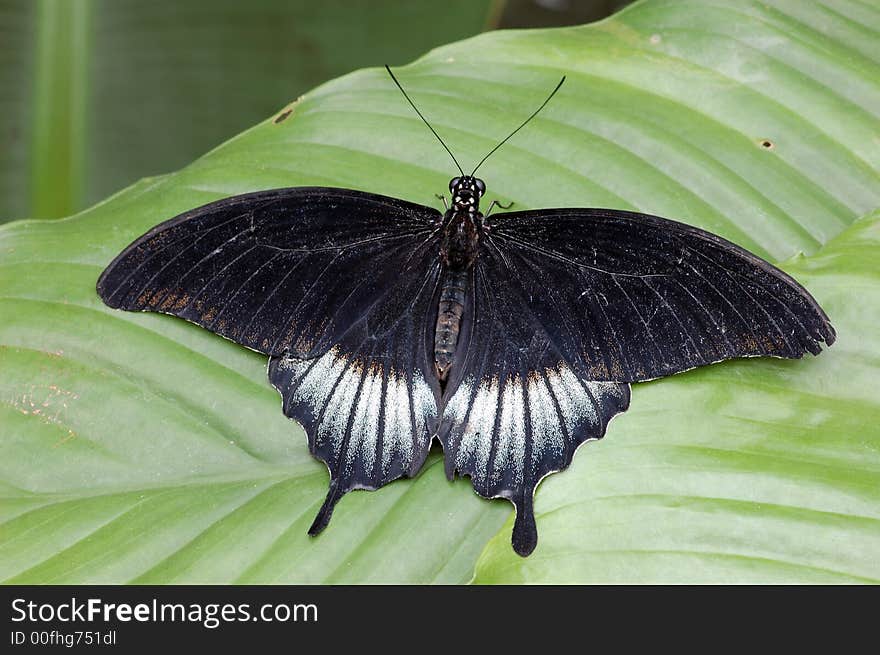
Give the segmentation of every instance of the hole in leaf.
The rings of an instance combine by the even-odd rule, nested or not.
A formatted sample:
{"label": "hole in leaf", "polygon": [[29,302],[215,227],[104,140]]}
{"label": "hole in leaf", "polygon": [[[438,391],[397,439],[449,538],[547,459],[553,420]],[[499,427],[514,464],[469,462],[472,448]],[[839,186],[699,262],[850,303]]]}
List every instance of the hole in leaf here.
{"label": "hole in leaf", "polygon": [[280,123],[289,117],[293,110],[291,109],[287,109],[274,119],[275,125]]}

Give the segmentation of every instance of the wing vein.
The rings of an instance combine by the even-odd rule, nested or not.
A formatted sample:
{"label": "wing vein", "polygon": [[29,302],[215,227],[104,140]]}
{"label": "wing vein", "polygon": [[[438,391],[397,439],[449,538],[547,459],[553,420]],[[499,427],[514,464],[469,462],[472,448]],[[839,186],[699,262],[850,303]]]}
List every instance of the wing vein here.
{"label": "wing vein", "polygon": [[726,331],[721,329],[717,322],[711,313],[695,295],[683,284],[679,280],[675,279],[675,283],[700,307],[715,327],[718,334],[720,334],[727,344],[729,349],[732,351],[736,350],[726,333]]}
{"label": "wing vein", "polygon": [[[301,297],[296,306],[286,312],[283,320],[279,325],[285,325],[292,316],[299,310],[306,298],[314,289],[318,283],[340,256],[343,253],[340,251],[332,258],[315,278]],[[272,345],[271,351],[275,353],[279,341],[284,335],[283,331],[275,340]]]}
{"label": "wing vein", "polygon": [[[214,281],[223,273],[234,264],[255,249],[258,246],[252,246],[239,254],[230,261],[228,262],[203,285],[196,294],[195,294],[189,299],[184,308],[187,309],[193,306],[195,302]],[[178,278],[180,280],[187,276],[198,264],[197,264]]]}
{"label": "wing vein", "polygon": [[553,259],[563,262],[578,268],[585,268],[603,274],[615,276],[640,278],[645,277],[668,277],[671,273],[625,273],[609,270],[579,262],[557,252],[522,240],[508,234],[496,233],[497,236],[514,243],[528,250],[533,250]]}
{"label": "wing vein", "polygon": [[295,263],[284,275],[278,282],[274,284],[270,293],[265,297],[263,301],[257,309],[252,315],[250,319],[241,332],[241,334],[247,334],[248,330],[271,299],[284,284],[289,277],[298,269],[300,265],[305,258],[298,258]]}
{"label": "wing vein", "polygon": [[[230,306],[233,300],[250,281],[266,266],[276,259],[282,253],[275,253],[248,275],[244,281],[240,284],[232,294],[227,297],[223,306],[211,321],[205,325],[206,329],[211,329]],[[247,251],[249,252],[258,246],[255,246]]]}
{"label": "wing vein", "polygon": [[[809,337],[810,332],[801,320],[799,316],[780,298],[770,289],[763,284],[759,279],[753,278],[747,278],[741,274],[730,270],[726,267],[720,264],[712,262],[721,270],[724,271],[727,276],[745,292],[766,315],[780,332],[790,348],[790,343],[789,343],[771,315],[763,305],[753,298],[748,291],[736,278],[744,279],[752,282],[764,291],[790,314]],[[688,249],[699,256],[711,262],[711,260],[704,254],[691,248]]]}
{"label": "wing vein", "polygon": [[611,277],[624,296],[632,307],[637,316],[644,327],[651,342],[659,357],[660,358],[654,361],[660,365],[663,361],[663,356],[662,351],[654,336],[653,332],[639,310],[635,303],[617,279],[613,276]]}
{"label": "wing vein", "polygon": [[553,408],[565,442],[563,446],[563,452],[572,444],[572,438],[567,427],[566,418],[563,413],[557,397],[546,375],[546,371],[539,373],[543,379],[543,383],[553,403]]}
{"label": "wing vein", "polygon": [[414,231],[402,232],[398,231],[394,235],[384,234],[377,236],[343,244],[309,248],[287,248],[276,246],[256,240],[258,245],[266,248],[283,252],[303,253],[308,254],[331,251],[346,250],[369,243],[373,243],[385,240],[391,241],[404,238],[409,238],[424,233],[423,229]]}
{"label": "wing vein", "polygon": [[[134,297],[139,298],[155,279],[182,255],[189,251],[216,229],[230,222],[235,219],[231,219],[222,224],[209,229],[197,238],[193,242],[177,253],[170,259],[152,276],[147,281],[140,289]],[[222,250],[225,246],[241,237],[248,230],[240,230],[216,248]],[[182,277],[183,277],[191,271],[193,267],[189,267]],[[237,217],[241,219],[241,215]]]}
{"label": "wing vein", "polygon": [[[168,243],[164,244],[143,261],[125,276],[117,285],[113,292],[107,296],[108,300],[113,298],[127,281],[145,265],[152,261],[158,256],[163,253],[172,246],[186,240],[188,235],[184,235],[177,239],[173,240]],[[242,217],[244,214],[238,214],[219,224],[206,229],[204,233],[178,255],[187,250],[214,231]],[[152,279],[152,277],[141,289],[135,297],[139,297]],[[242,233],[238,233],[233,239],[238,237]],[[219,247],[224,247],[229,240]]]}
{"label": "wing vein", "polygon": [[[751,325],[728,298],[726,294],[722,292],[703,275],[688,261],[688,267],[699,277],[711,287],[714,292],[731,308],[747,329],[756,345],[759,345],[766,355],[766,350],[758,338],[755,332],[755,326]],[[736,352],[736,348],[732,348],[733,352]]]}
{"label": "wing vein", "polygon": [[648,281],[643,279],[642,282],[658,297],[661,302],[667,309],[672,317],[674,318],[693,347],[695,354],[705,360],[709,360],[701,351],[689,330],[682,322],[679,317],[677,312],[670,306],[663,295],[658,292],[655,288],[648,283]]}

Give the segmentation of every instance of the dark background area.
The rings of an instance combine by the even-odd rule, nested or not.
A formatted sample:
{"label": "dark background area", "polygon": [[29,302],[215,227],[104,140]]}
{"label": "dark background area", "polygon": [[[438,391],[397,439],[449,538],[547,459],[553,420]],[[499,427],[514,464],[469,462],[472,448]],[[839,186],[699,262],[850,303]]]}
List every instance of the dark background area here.
{"label": "dark background area", "polygon": [[356,69],[388,63],[401,66],[437,46],[493,29],[574,25],[601,19],[629,3],[625,0],[408,0],[250,0],[0,0],[0,222],[21,218],[57,218],[77,212],[141,178],[181,168],[206,151],[260,121],[314,86]]}

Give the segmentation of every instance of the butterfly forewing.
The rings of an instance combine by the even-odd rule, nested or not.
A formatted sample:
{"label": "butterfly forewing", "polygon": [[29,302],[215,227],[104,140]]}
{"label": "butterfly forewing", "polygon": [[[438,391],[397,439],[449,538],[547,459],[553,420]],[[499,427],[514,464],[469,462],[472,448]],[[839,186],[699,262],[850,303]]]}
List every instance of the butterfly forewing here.
{"label": "butterfly forewing", "polygon": [[236,196],[195,209],[160,225],[130,245],[107,268],[98,281],[98,293],[110,307],[167,313],[186,319],[248,347],[274,356],[293,352],[305,356],[323,353],[389,289],[394,278],[401,274],[416,248],[429,239],[439,211],[392,198],[345,189],[319,188],[291,188]]}
{"label": "butterfly forewing", "polygon": [[487,249],[497,251],[496,263],[506,271],[504,277],[518,290],[536,324],[541,326],[573,367],[588,380],[627,382],[647,380],[730,358],[765,355],[792,358],[821,351],[820,342],[833,343],[836,334],[818,304],[797,282],[760,258],[719,237],[684,224],[644,214],[603,209],[564,209],[506,213],[494,216]]}

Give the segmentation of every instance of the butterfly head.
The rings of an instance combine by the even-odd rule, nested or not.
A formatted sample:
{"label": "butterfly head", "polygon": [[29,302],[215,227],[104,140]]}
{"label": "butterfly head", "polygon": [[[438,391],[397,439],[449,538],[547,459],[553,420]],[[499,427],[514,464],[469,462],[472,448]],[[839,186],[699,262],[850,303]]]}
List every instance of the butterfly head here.
{"label": "butterfly head", "polygon": [[449,184],[449,189],[452,196],[452,203],[455,210],[474,212],[478,211],[480,198],[484,195],[486,188],[485,184],[481,179],[471,176],[454,177]]}

